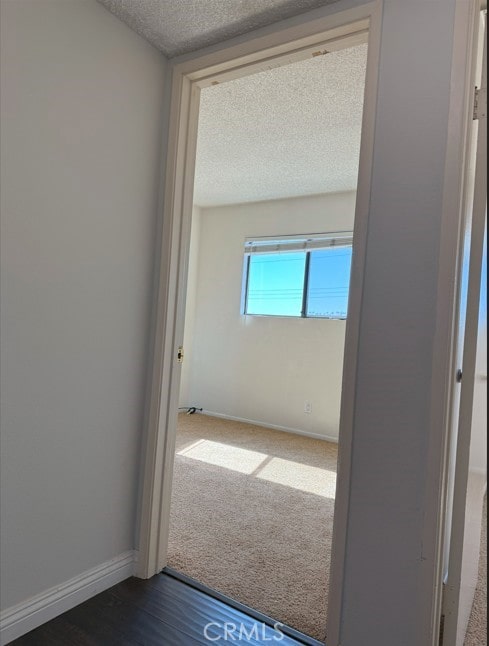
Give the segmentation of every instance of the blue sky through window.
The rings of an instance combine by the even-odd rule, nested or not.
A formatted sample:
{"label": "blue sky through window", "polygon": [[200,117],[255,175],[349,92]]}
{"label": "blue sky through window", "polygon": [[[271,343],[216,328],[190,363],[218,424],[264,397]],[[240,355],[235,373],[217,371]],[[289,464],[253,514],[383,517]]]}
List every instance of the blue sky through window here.
{"label": "blue sky through window", "polygon": [[[250,254],[247,292],[246,313],[253,315],[286,316],[300,317],[302,314],[306,264],[306,251],[293,252]],[[350,247],[329,248],[310,251],[306,317],[346,318],[348,301],[349,283],[352,251]]]}
{"label": "blue sky through window", "polygon": [[342,247],[336,248],[332,247],[324,250],[318,250],[311,253],[309,275],[307,305],[307,317],[346,318],[348,301],[349,285],[352,251],[351,247]]}
{"label": "blue sky through window", "polygon": [[306,254],[302,252],[286,252],[282,253],[261,254],[251,255],[249,268],[248,283],[247,313],[259,315],[296,316],[301,316],[303,293],[305,262]]}

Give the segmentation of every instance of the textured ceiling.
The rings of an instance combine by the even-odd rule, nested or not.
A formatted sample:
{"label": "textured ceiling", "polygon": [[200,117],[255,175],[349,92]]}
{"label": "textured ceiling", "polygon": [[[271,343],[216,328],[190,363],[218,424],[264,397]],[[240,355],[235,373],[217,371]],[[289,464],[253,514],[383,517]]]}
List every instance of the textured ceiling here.
{"label": "textured ceiling", "polygon": [[249,31],[333,2],[337,0],[99,0],[105,7],[153,44],[167,56],[172,57],[243,34]]}
{"label": "textured ceiling", "polygon": [[245,202],[356,189],[357,180],[367,45],[360,45],[203,89],[201,94],[194,202],[201,206]]}

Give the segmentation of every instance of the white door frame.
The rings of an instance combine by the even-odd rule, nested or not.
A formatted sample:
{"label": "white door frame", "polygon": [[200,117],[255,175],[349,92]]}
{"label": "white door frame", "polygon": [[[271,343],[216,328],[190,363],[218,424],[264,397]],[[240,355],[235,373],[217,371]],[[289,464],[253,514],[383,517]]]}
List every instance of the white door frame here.
{"label": "white door frame", "polygon": [[[475,176],[473,194],[468,189],[468,178],[466,182],[463,204],[471,231],[466,312],[461,366],[463,374],[456,428],[457,432],[452,449],[455,460],[453,476],[453,499],[449,500],[451,522],[448,528],[450,534],[448,542],[449,550],[448,574],[443,599],[444,629],[443,646],[453,646],[462,642],[465,636],[465,627],[459,617],[465,541],[467,494],[469,475],[469,458],[471,439],[474,392],[476,373],[476,357],[479,332],[479,307],[481,283],[481,274],[487,203],[487,116],[485,112],[478,116],[478,133],[475,145]],[[473,64],[475,68],[476,45],[483,47],[481,80],[476,80],[482,93],[481,100],[487,107],[487,53],[486,30],[484,25],[482,43],[478,43],[478,39],[474,38]],[[479,34],[479,20],[484,20],[479,12],[475,18],[475,29]],[[472,137],[468,133],[468,154],[472,145]],[[470,96],[470,113],[474,107],[474,97]],[[470,157],[467,153],[467,174]],[[467,127],[470,134],[472,126],[470,122]]]}
{"label": "white door frame", "polygon": [[349,310],[346,332],[339,458],[342,476],[338,484],[335,514],[335,550],[332,566],[337,586],[341,584],[347,501],[349,497],[350,454],[356,362],[370,189],[381,21],[381,0],[376,0],[360,7],[341,11],[331,5],[329,16],[292,26],[265,36],[261,36],[198,58],[173,64],[168,150],[164,189],[163,224],[157,305],[153,372],[151,380],[148,428],[146,439],[138,555],[135,575],[145,578],[153,576],[166,565],[178,398],[181,364],[177,362],[177,348],[183,344],[185,302],[200,88],[323,53],[324,49],[331,51],[364,42],[369,42],[353,247],[355,251],[352,267]]}
{"label": "white door frame", "polygon": [[[473,97],[478,36],[479,16],[486,0],[471,0],[457,3],[456,10],[451,82],[451,99],[449,109],[449,138],[446,152],[445,181],[443,202],[444,222],[440,244],[441,249],[438,280],[440,297],[438,306],[436,342],[433,366],[433,383],[446,386],[432,391],[433,425],[440,426],[443,432],[443,445],[430,444],[429,452],[433,466],[430,481],[435,500],[440,496],[436,507],[438,514],[436,526],[425,530],[426,544],[431,543],[435,537],[438,554],[433,592],[432,625],[432,644],[439,644],[440,620],[442,614],[444,567],[444,549],[450,537],[447,531],[447,508],[450,503],[450,481],[453,476],[451,428],[453,428],[454,400],[456,393],[456,374],[459,367],[457,354],[460,295],[461,265],[463,254],[463,224],[465,220],[466,195],[473,108]],[[445,624],[444,643],[452,629]]]}
{"label": "white door frame", "polygon": [[[328,633],[334,643],[340,627],[351,468],[351,451],[355,395],[355,381],[370,191],[383,0],[376,0],[355,8],[342,10],[341,3],[327,5],[311,19],[306,15],[285,22],[283,28],[261,30],[255,37],[237,38],[228,46],[211,47],[202,55],[187,55],[170,63],[172,82],[162,216],[161,252],[156,299],[153,363],[150,384],[147,429],[145,441],[139,529],[139,549],[136,575],[147,579],[165,567],[166,560],[179,386],[181,367],[176,359],[177,349],[183,342],[185,299],[200,88],[205,86],[306,57],[341,44],[337,40],[368,29],[369,44],[359,173],[354,232],[354,249],[346,336],[340,430],[339,463],[331,571],[331,583],[335,590],[328,607]],[[449,120],[455,131],[447,152],[444,195],[447,206],[440,260],[440,281],[453,274],[454,251],[457,247],[456,224],[459,220],[459,183],[451,180],[459,176],[459,154],[464,142],[460,129],[460,84],[467,84],[466,47],[471,35],[465,31],[461,36],[457,56],[453,63],[453,106]],[[444,512],[439,501],[446,473],[439,465],[448,459],[434,439],[429,448],[433,461],[433,507],[439,514],[436,526],[426,528],[426,543],[433,544],[433,531],[442,549]],[[443,360],[435,362],[433,384],[433,425],[445,425],[448,396],[447,363]],[[443,358],[453,341],[452,323],[446,321],[446,311],[454,311],[454,294],[440,291],[446,295],[438,302],[437,346]],[[439,616],[439,590],[434,589],[433,623]],[[461,2],[460,30],[467,24],[467,5]]]}

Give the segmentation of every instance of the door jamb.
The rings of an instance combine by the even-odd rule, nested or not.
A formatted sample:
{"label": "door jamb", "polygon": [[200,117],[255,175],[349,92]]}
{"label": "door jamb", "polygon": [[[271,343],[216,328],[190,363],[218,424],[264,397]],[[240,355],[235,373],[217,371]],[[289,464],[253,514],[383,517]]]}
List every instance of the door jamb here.
{"label": "door jamb", "polygon": [[455,26],[449,113],[449,138],[446,153],[443,196],[443,221],[440,244],[440,261],[438,275],[438,289],[437,318],[433,359],[431,406],[431,429],[439,429],[431,434],[428,449],[429,461],[432,466],[428,487],[433,493],[430,500],[431,508],[426,513],[435,513],[437,523],[431,526],[425,526],[423,545],[436,545],[436,555],[429,579],[433,582],[430,635],[432,644],[438,644],[443,630],[440,623],[443,599],[443,565],[449,470],[450,462],[450,434],[452,414],[452,403],[457,365],[456,361],[457,321],[459,304],[458,277],[462,251],[462,227],[465,190],[464,185],[467,167],[467,153],[470,145],[469,127],[472,117],[473,93],[473,57],[475,53],[477,26],[477,14],[485,0],[470,0],[470,2],[456,2]]}
{"label": "door jamb", "polygon": [[[468,202],[467,179],[464,183],[463,198],[464,220],[468,217],[467,213],[470,209],[471,233],[469,260],[469,282],[467,296],[465,332],[461,365],[453,366],[453,374],[457,368],[461,367],[464,375],[469,374],[469,381],[463,384],[460,399],[459,413],[456,420],[458,428],[451,449],[455,454],[456,458],[454,475],[453,498],[450,502],[452,506],[452,522],[446,531],[451,531],[449,550],[448,574],[442,601],[442,611],[444,615],[444,625],[443,644],[455,644],[458,638],[459,606],[462,562],[465,525],[465,505],[469,472],[470,426],[468,420],[472,419],[472,412],[474,383],[471,376],[475,372],[481,272],[484,234],[487,217],[482,217],[483,208],[487,214],[487,183],[484,187],[487,169],[487,162],[480,144],[487,137],[487,119],[485,115],[479,119],[479,131],[476,143],[471,139],[472,119],[474,104],[474,95],[471,91],[468,97],[467,150],[465,171],[467,175],[470,148],[475,144],[475,182],[473,194]],[[482,47],[482,63],[481,86],[487,90],[487,18],[485,22],[484,35],[479,43],[480,21],[484,19],[481,14],[482,6],[476,6],[473,25],[474,37],[471,65],[471,88],[475,86],[475,70],[478,46]],[[472,339],[472,343],[467,344],[467,333],[475,335]],[[454,521],[457,508],[461,511],[458,518],[458,524]],[[467,423],[467,428],[462,427],[461,421],[465,416]],[[483,193],[481,187],[486,189]]]}

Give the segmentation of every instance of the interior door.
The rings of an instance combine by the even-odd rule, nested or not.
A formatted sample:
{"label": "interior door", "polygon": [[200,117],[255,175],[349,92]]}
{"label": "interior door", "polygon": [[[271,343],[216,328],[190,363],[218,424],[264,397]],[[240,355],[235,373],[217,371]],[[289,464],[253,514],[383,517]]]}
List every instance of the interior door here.
{"label": "interior door", "polygon": [[474,164],[468,180],[473,183],[467,190],[470,202],[465,234],[461,281],[459,333],[458,349],[459,369],[453,400],[455,425],[454,448],[450,469],[448,500],[453,502],[448,509],[448,536],[446,558],[446,577],[443,600],[443,646],[463,646],[477,579],[482,511],[482,498],[486,481],[485,452],[487,396],[485,385],[487,379],[486,336],[487,330],[486,269],[484,261],[487,213],[487,121],[486,111],[487,73],[487,47],[485,35],[486,16],[482,15],[481,31],[484,45],[480,86],[478,94],[473,136]]}

